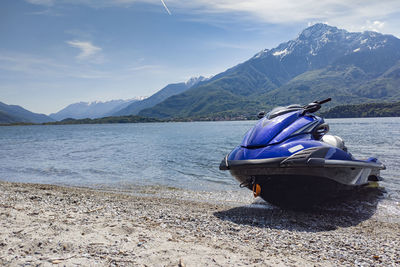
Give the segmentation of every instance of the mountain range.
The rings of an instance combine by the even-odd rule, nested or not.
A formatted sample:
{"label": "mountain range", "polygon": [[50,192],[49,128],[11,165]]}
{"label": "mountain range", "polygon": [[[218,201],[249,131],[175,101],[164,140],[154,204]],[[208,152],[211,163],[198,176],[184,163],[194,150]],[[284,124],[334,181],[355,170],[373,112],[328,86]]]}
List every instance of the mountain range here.
{"label": "mountain range", "polygon": [[207,80],[207,79],[201,76],[199,77],[194,77],[185,82],[169,84],[148,98],[139,98],[128,100],[114,100],[103,102],[99,101],[74,103],[69,105],[56,113],[48,115],[55,120],[60,121],[68,118],[77,119],[83,119],[88,118],[92,119],[113,116],[118,116],[135,115],[145,108],[150,108],[163,101],[169,97],[183,92],[200,82]]}
{"label": "mountain range", "polygon": [[200,77],[191,77],[188,81],[179,83],[170,84],[160,90],[148,98],[141,101],[134,102],[114,113],[111,115],[116,116],[137,115],[141,110],[152,107],[170,97],[179,94],[200,83],[208,79],[200,75]]}
{"label": "mountain range", "polygon": [[129,105],[140,100],[138,99],[132,99],[128,100],[114,100],[103,102],[99,101],[74,103],[69,105],[56,113],[53,113],[49,115],[53,119],[58,121],[63,120],[67,118],[80,119],[89,118],[93,119],[108,116],[119,110],[124,108]]}
{"label": "mountain range", "polygon": [[19,106],[9,105],[0,102],[0,123],[5,123],[5,124],[22,122],[27,123],[39,123],[56,121],[60,121],[68,119],[93,119],[114,116],[118,116],[135,115],[143,109],[152,107],[157,104],[174,95],[179,94],[202,82],[207,81],[207,78],[202,76],[198,77],[193,77],[185,82],[170,84],[166,86],[148,98],[138,97],[128,100],[114,100],[102,102],[100,101],[72,103],[59,111],[48,116],[31,112]]}
{"label": "mountain range", "polygon": [[54,121],[54,119],[53,119],[48,116],[44,114],[40,114],[31,112],[17,105],[8,105],[4,103],[0,102],[0,123],[7,123],[5,124],[12,123],[20,122],[31,123],[41,123]]}
{"label": "mountain range", "polygon": [[302,31],[296,39],[280,44],[276,48],[263,50],[248,60],[221,73],[208,80],[197,85],[180,94],[172,96],[151,108],[140,111],[138,115],[142,116],[160,118],[219,118],[232,118],[243,115],[254,115],[261,109],[271,108],[272,106],[296,103],[304,104],[319,99],[333,97],[331,105],[385,101],[395,101],[400,100],[400,40],[392,35],[386,35],[370,31],[362,32],[351,32],[324,24],[319,23],[309,27]]}

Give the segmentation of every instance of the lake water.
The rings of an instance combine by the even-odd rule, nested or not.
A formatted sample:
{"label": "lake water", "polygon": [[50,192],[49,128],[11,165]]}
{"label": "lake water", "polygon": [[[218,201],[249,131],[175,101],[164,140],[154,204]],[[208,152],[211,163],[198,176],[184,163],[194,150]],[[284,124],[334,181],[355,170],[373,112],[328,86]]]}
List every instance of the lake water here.
{"label": "lake water", "polygon": [[[126,187],[130,185],[157,185],[170,186],[192,190],[219,191],[242,190],[228,172],[219,171],[218,167],[223,157],[241,142],[242,136],[256,121],[240,121],[236,122],[202,122],[82,125],[34,126],[0,127],[0,180],[78,186],[105,186],[113,188]],[[400,118],[366,118],[362,119],[331,119],[326,121],[330,124],[330,133],[341,136],[345,141],[350,152],[357,158],[377,157],[388,167],[381,174],[386,181],[379,183],[387,189],[389,198],[400,199],[400,164],[399,160],[400,144]]]}

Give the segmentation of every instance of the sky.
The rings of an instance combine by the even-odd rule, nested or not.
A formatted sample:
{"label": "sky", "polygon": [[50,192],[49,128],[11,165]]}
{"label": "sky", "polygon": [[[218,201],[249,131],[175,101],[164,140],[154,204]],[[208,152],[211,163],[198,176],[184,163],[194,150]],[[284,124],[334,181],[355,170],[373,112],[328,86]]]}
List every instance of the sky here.
{"label": "sky", "polygon": [[141,96],[149,96],[170,83],[183,82],[194,76],[208,76],[215,75],[248,59],[261,50],[275,47],[279,44],[295,38],[305,28],[312,24],[321,22],[351,31],[362,31],[371,30],[400,37],[400,0],[394,0],[254,0],[91,0],[1,0],[0,8],[0,102],[19,105],[33,112],[49,114],[60,110],[69,104],[82,101],[106,101],[114,99],[129,99]]}

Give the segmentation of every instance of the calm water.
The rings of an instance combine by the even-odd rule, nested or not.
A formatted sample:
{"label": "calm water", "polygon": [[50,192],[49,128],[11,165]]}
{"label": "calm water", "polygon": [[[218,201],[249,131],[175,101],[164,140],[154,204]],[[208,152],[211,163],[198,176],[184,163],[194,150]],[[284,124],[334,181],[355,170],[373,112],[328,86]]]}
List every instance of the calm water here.
{"label": "calm water", "polygon": [[[0,180],[80,186],[91,186],[104,185],[114,187],[133,185],[165,185],[194,190],[238,190],[238,183],[226,172],[219,171],[218,167],[221,159],[239,143],[247,130],[253,125],[256,121],[244,121],[240,122],[211,122],[127,124],[38,126],[0,127]],[[386,164],[388,169],[381,174],[386,180],[380,184],[387,189],[389,198],[399,199],[400,185],[400,118],[369,118],[367,119],[341,119],[327,120],[331,129],[330,133],[341,136],[352,154],[358,158],[376,157]]]}

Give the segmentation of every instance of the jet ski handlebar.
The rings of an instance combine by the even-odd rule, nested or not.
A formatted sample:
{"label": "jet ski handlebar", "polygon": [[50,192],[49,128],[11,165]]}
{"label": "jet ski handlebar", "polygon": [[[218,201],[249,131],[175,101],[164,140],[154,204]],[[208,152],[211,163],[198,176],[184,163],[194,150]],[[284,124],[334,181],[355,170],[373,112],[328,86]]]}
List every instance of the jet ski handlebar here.
{"label": "jet ski handlebar", "polygon": [[[282,106],[281,109],[275,111],[275,109],[270,112],[268,116],[269,120],[275,117],[286,113],[292,111],[303,110],[301,114],[304,115],[307,113],[313,113],[317,111],[321,108],[321,105],[330,101],[331,101],[331,98],[329,98],[319,101],[315,101],[309,104],[304,106],[296,105],[292,105],[282,109]],[[266,111],[262,111],[258,113],[257,118],[261,119],[266,116]]]}
{"label": "jet ski handlebar", "polygon": [[330,101],[331,101],[331,98],[329,98],[319,101],[315,101],[303,107],[304,111],[303,110],[302,115],[305,115],[307,113],[313,113],[317,111],[321,108],[321,105]]}
{"label": "jet ski handlebar", "polygon": [[331,101],[331,98],[329,98],[319,101],[313,101],[321,105],[322,104],[326,103]]}

